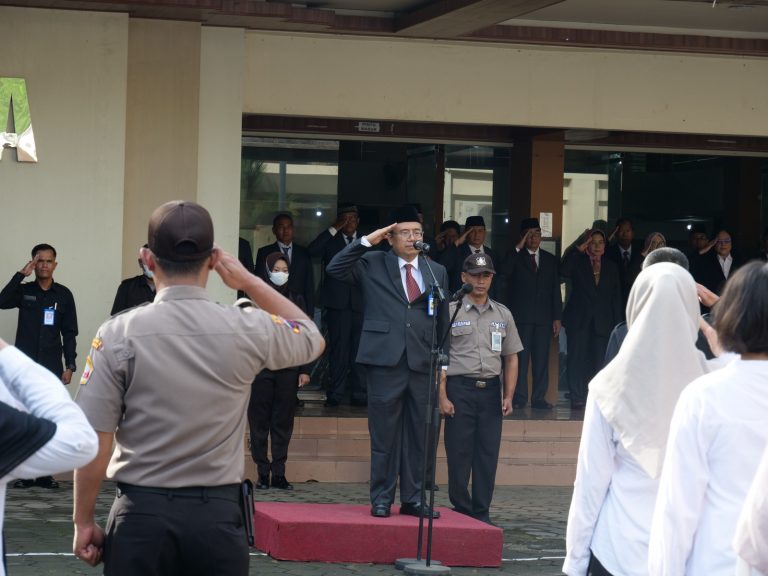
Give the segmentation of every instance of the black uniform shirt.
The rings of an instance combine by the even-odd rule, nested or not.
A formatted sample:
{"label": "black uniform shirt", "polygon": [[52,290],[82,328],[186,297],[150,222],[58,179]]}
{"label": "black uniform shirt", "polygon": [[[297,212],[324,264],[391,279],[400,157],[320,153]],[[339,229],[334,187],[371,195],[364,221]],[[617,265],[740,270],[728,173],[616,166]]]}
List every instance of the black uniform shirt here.
{"label": "black uniform shirt", "polygon": [[[15,344],[18,349],[59,377],[63,374],[62,353],[67,367],[75,370],[76,348],[76,338],[78,331],[75,304],[71,291],[63,285],[53,282],[49,290],[43,290],[36,281],[23,283],[24,275],[17,272],[0,293],[0,308],[4,309],[19,308],[19,312]],[[44,325],[46,308],[53,311],[52,325]]]}
{"label": "black uniform shirt", "polygon": [[111,315],[147,302],[153,302],[155,295],[155,290],[149,284],[145,275],[139,275],[122,281],[118,288],[111,311]]}

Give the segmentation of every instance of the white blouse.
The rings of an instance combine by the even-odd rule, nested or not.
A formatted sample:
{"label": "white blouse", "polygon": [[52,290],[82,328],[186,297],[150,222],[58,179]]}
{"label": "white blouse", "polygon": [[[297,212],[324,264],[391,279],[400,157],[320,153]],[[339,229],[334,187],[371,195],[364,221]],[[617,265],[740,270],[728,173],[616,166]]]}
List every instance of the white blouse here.
{"label": "white blouse", "polygon": [[[82,411],[73,401],[61,381],[51,372],[34,362],[15,347],[9,346],[0,351],[0,400],[16,408],[57,423],[56,432],[50,440],[26,460],[4,477],[0,478],[0,532],[3,522],[7,482],[19,478],[35,478],[62,472],[85,466],[96,456],[98,445],[97,435],[91,427]],[[0,561],[0,576],[5,576],[5,571]],[[0,539],[0,556],[2,553],[2,543]]]}
{"label": "white blouse", "polygon": [[681,394],[673,417],[653,520],[649,552],[649,570],[654,576],[681,575],[733,576],[736,565],[736,555],[732,546],[737,520],[768,439],[768,361],[744,360],[738,358],[724,368],[699,378],[690,384]]}
{"label": "white blouse", "polygon": [[562,571],[570,576],[583,576],[587,574],[591,550],[607,571],[616,576],[647,576],[647,557],[649,533],[659,480],[651,478],[622,445],[616,433],[605,419],[591,394],[587,401],[579,451],[576,477],[568,521],[566,539],[566,557]]}

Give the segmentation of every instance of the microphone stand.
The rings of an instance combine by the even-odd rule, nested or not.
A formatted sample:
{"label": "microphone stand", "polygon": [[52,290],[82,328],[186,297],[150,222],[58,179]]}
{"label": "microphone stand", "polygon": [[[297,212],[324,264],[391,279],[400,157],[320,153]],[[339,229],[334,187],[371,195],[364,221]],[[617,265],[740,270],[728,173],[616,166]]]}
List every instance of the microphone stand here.
{"label": "microphone stand", "polygon": [[[437,280],[428,258],[424,255],[424,259],[430,278],[428,309],[432,311],[432,331],[430,361],[430,369],[428,377],[428,390],[424,436],[424,452],[423,456],[417,550],[417,559],[412,564],[409,558],[396,561],[396,567],[402,568],[406,574],[449,574],[451,569],[431,559],[431,550],[433,529],[434,497],[436,458],[440,419],[437,397],[441,367],[447,364],[449,358],[442,352],[445,336],[438,342],[437,322],[441,307],[446,301],[445,293]],[[426,497],[427,467],[431,462],[431,467],[429,471],[430,493],[429,503],[430,515],[428,522],[426,560],[422,561],[423,532]]]}

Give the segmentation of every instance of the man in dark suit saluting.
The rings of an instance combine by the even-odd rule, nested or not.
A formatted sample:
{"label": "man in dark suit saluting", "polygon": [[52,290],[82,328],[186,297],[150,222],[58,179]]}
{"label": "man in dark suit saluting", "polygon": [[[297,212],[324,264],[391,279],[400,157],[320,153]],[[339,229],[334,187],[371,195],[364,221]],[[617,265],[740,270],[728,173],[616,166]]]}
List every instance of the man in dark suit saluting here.
{"label": "man in dark suit saluting", "polygon": [[[327,274],[341,281],[358,284],[364,297],[363,326],[356,362],[365,365],[367,373],[371,464],[370,492],[373,517],[389,517],[399,474],[401,504],[400,513],[419,516],[420,510],[420,491],[424,450],[425,408],[427,403],[432,333],[432,319],[428,313],[429,287],[433,282],[426,260],[413,245],[423,237],[423,230],[414,207],[406,206],[395,211],[391,219],[394,223],[379,229],[351,243],[333,257],[326,270]],[[444,290],[448,290],[448,277],[444,267],[436,263],[431,263],[436,281]],[[438,338],[446,330],[448,322],[448,303],[438,307]],[[391,251],[370,250],[385,239],[391,244]],[[423,514],[439,517],[439,513],[426,509]]]}
{"label": "man in dark suit saluting", "polygon": [[[367,403],[367,396],[364,369],[355,362],[359,344],[363,314],[362,297],[359,287],[340,281],[326,273],[321,276],[320,298],[323,308],[323,319],[327,327],[328,335],[328,350],[330,374],[330,384],[326,393],[326,407],[337,406],[345,400],[347,384],[349,382],[350,405],[364,407]],[[358,238],[359,215],[357,207],[353,204],[343,204],[338,207],[336,221],[327,229],[321,232],[307,248],[312,256],[319,256],[321,260],[321,271],[325,269],[335,255]]]}
{"label": "man in dark suit saluting", "polygon": [[289,213],[279,213],[273,220],[273,226],[272,230],[276,238],[276,242],[260,247],[257,253],[254,273],[268,282],[268,272],[266,266],[266,257],[270,254],[276,252],[283,252],[289,258],[290,272],[288,282],[288,288],[293,292],[302,296],[306,306],[306,314],[312,319],[314,315],[314,283],[312,265],[309,253],[305,247],[293,243],[294,232],[293,219]]}
{"label": "man in dark suit saluting", "polygon": [[545,399],[548,386],[548,362],[551,339],[558,336],[561,327],[562,307],[558,259],[553,255],[540,249],[541,239],[541,229],[537,218],[525,218],[520,223],[521,238],[513,249],[508,252],[504,268],[507,278],[508,303],[524,348],[518,355],[519,363],[518,380],[513,399],[513,408],[524,408],[528,400],[527,376],[529,360],[532,364],[532,382],[531,405],[533,409],[550,409],[554,406]]}

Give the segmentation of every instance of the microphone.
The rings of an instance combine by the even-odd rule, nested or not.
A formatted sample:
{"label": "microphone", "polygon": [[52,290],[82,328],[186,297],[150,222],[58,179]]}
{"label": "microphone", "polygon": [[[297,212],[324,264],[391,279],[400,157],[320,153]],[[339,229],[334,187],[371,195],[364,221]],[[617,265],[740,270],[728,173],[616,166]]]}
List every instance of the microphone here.
{"label": "microphone", "polygon": [[424,253],[428,253],[429,252],[431,248],[430,244],[424,242],[419,240],[418,240],[413,243],[413,247],[417,250]]}
{"label": "microphone", "polygon": [[451,295],[450,301],[456,301],[462,299],[463,295],[472,292],[473,286],[468,283],[464,283],[456,292]]}

